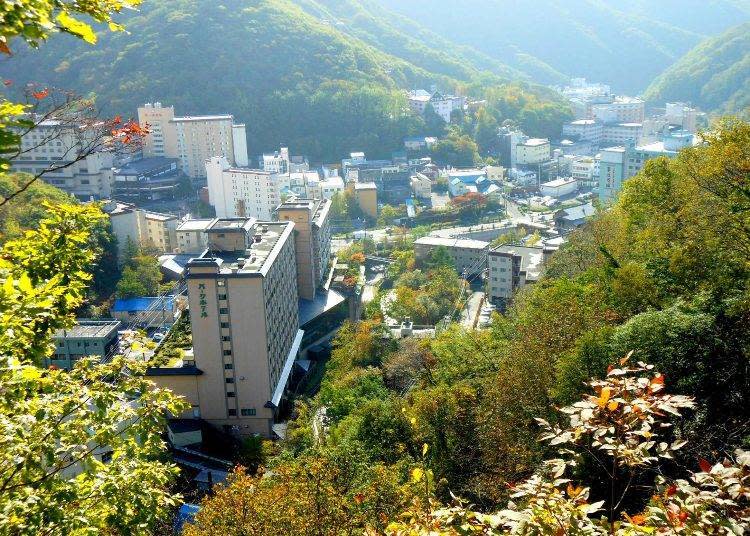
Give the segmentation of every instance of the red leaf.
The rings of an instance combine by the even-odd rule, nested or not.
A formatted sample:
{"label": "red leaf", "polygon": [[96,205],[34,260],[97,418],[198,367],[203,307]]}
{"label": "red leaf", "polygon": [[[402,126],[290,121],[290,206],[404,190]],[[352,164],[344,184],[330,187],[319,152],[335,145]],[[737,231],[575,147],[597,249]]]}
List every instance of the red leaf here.
{"label": "red leaf", "polygon": [[2,39],[0,39],[0,52],[1,52],[7,55],[11,55],[12,54],[6,42]]}
{"label": "red leaf", "polygon": [[702,458],[699,461],[699,466],[702,472],[708,473],[710,472],[712,467],[710,463],[706,460]]}
{"label": "red leaf", "polygon": [[113,120],[114,124],[120,124],[122,121],[122,119],[120,115],[116,115]]}
{"label": "red leaf", "polygon": [[666,489],[666,494],[668,497],[673,495],[675,494],[677,490],[677,486],[673,484]]}
{"label": "red leaf", "polygon": [[42,100],[48,96],[49,95],[49,91],[46,87],[44,90],[36,92],[32,92],[32,96],[36,99],[38,100]]}
{"label": "red leaf", "polygon": [[3,79],[3,84],[7,87],[12,85],[13,83],[13,81],[9,79],[5,79],[4,81]]}

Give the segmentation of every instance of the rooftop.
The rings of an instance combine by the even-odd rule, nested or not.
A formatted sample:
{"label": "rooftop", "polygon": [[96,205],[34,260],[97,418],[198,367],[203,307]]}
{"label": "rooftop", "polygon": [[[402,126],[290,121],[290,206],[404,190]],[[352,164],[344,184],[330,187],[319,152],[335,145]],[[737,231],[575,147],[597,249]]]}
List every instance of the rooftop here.
{"label": "rooftop", "polygon": [[294,222],[258,222],[251,218],[236,220],[219,220],[211,227],[211,231],[226,230],[232,231],[241,229],[245,231],[252,240],[249,247],[243,251],[236,252],[214,251],[209,250],[199,257],[191,260],[188,264],[188,277],[192,269],[201,268],[214,268],[218,273],[225,274],[266,275],[281,248],[292,232],[294,226]]}
{"label": "rooftop", "polygon": [[541,146],[546,144],[550,144],[548,139],[540,138],[531,138],[520,144],[523,145],[532,147],[537,146]]}
{"label": "rooftop", "polygon": [[157,297],[139,297],[123,299],[116,299],[111,309],[111,312],[147,311],[152,307],[157,307],[160,300],[164,304],[158,309],[170,310],[168,311],[174,310],[174,296]]}
{"label": "rooftop", "polygon": [[167,166],[177,166],[178,159],[158,156],[156,157],[149,157],[129,162],[119,168],[115,169],[115,174],[122,175],[138,175],[160,168]]}
{"label": "rooftop", "polygon": [[463,248],[480,250],[485,249],[489,246],[489,243],[483,241],[471,239],[457,238],[448,238],[433,236],[426,236],[416,240],[414,244],[434,246],[442,246],[450,248]]}
{"label": "rooftop", "polygon": [[171,122],[186,122],[209,121],[220,121],[233,120],[233,115],[206,115],[204,116],[190,116],[176,117],[171,120]]}
{"label": "rooftop", "polygon": [[245,232],[249,232],[257,220],[254,218],[228,218],[218,219],[219,218],[212,220],[212,224],[205,229],[205,233],[214,233],[237,232],[244,230]]}
{"label": "rooftop", "polygon": [[355,183],[355,190],[377,190],[377,185],[373,182],[365,182],[361,183],[357,182],[359,183]]}
{"label": "rooftop", "polygon": [[54,335],[55,338],[104,338],[116,331],[120,326],[120,322],[116,320],[94,320],[78,319],[73,327],[66,329],[57,330]]}
{"label": "rooftop", "polygon": [[211,225],[214,221],[214,219],[189,219],[181,222],[177,228],[177,231],[206,231]]}
{"label": "rooftop", "polygon": [[569,177],[560,177],[560,178],[544,183],[540,186],[544,187],[548,187],[553,188],[563,186],[571,183],[576,182],[576,179]]}
{"label": "rooftop", "polygon": [[525,271],[527,280],[537,280],[541,274],[543,267],[543,257],[544,249],[541,247],[519,246],[511,245],[502,245],[495,248],[489,252],[490,257],[494,254],[510,254],[521,258],[521,271]]}

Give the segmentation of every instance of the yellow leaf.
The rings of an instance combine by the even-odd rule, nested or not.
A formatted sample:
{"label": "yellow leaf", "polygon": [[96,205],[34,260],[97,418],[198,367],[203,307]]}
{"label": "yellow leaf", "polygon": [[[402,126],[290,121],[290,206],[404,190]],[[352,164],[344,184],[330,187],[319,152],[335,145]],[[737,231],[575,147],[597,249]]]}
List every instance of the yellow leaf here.
{"label": "yellow leaf", "polygon": [[411,477],[412,481],[416,483],[421,481],[424,475],[424,471],[420,468],[413,468],[411,472]]}
{"label": "yellow leaf", "polygon": [[70,16],[65,11],[61,11],[57,16],[56,19],[62,29],[70,33],[79,37],[90,44],[95,44],[97,40],[96,35],[93,30],[89,25]]}
{"label": "yellow leaf", "polygon": [[597,403],[600,408],[604,408],[607,404],[611,395],[611,389],[608,387],[604,387],[601,392],[601,396],[597,399]]}
{"label": "yellow leaf", "polygon": [[109,29],[113,32],[117,32],[124,31],[124,26],[120,24],[113,22],[110,21],[108,24]]}
{"label": "yellow leaf", "polygon": [[25,380],[31,380],[39,378],[41,375],[41,371],[38,367],[34,366],[25,366],[22,371],[22,378]]}
{"label": "yellow leaf", "polygon": [[618,402],[614,401],[610,401],[607,406],[608,410],[613,411],[615,411],[618,407]]}
{"label": "yellow leaf", "polygon": [[416,423],[416,419],[417,418],[413,417],[410,419],[410,423],[413,425],[417,424]]}
{"label": "yellow leaf", "polygon": [[427,453],[429,448],[429,445],[426,443],[424,443],[422,449],[422,454],[424,457]]}

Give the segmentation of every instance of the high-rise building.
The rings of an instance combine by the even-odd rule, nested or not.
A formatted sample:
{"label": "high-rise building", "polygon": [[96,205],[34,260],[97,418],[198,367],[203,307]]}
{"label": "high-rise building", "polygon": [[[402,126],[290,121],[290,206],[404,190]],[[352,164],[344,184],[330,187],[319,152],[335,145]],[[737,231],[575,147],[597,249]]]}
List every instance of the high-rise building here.
{"label": "high-rise building", "polygon": [[599,187],[599,199],[603,202],[607,202],[612,201],[620,190],[623,182],[627,178],[626,171],[627,150],[626,147],[619,146],[605,149],[601,151],[600,156]]}
{"label": "high-rise building", "polygon": [[252,217],[264,220],[271,220],[275,209],[281,203],[280,192],[282,181],[278,176],[266,171],[231,166],[226,157],[215,156],[205,162],[210,204],[215,207],[217,218]]}
{"label": "high-rise building", "polygon": [[263,223],[252,219],[236,219],[217,219],[206,231],[208,238],[208,252],[188,262],[186,274],[194,352],[194,359],[177,367],[152,368],[148,374],[158,385],[170,387],[187,399],[193,407],[191,413],[228,432],[238,435],[260,434],[266,437],[272,436],[274,422],[304,333],[299,328],[298,301],[294,242],[294,222]]}
{"label": "high-rise building", "polygon": [[330,257],[330,243],[331,233],[329,215],[331,200],[296,199],[281,204],[276,211],[279,221],[290,221],[295,223],[295,231],[294,235],[297,270],[297,287],[300,298],[311,300],[315,299],[317,288],[324,282]]}
{"label": "high-rise building", "polygon": [[[112,168],[115,159],[110,151],[96,151],[86,155],[84,154],[93,142],[89,139],[87,131],[73,124],[56,120],[46,120],[39,123],[34,129],[22,135],[19,156],[13,159],[12,166],[14,171],[36,174],[44,172],[43,178],[45,182],[63,190],[82,200],[110,198],[112,194],[114,180]],[[91,136],[99,135],[92,132]]]}
{"label": "high-rise building", "polygon": [[248,160],[245,124],[235,124],[233,115],[216,115],[175,117],[173,107],[166,107],[158,102],[145,104],[138,108],[139,124],[144,125],[148,124],[150,132],[144,139],[143,153],[144,157],[160,156],[179,159],[182,171],[191,178],[205,177],[204,163],[209,157],[224,156],[232,165],[247,166]]}

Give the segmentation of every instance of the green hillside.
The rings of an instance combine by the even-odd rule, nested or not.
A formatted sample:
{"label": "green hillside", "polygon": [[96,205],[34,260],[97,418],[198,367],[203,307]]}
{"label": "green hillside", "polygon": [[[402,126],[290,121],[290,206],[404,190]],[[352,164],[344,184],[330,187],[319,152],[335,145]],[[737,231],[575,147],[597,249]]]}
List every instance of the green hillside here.
{"label": "green hillside", "polygon": [[750,3],[745,0],[686,1],[662,0],[657,2],[642,0],[626,3],[610,0],[542,0],[531,2],[520,0],[466,0],[457,5],[446,0],[376,0],[382,5],[406,16],[448,39],[474,48],[514,68],[530,74],[539,83],[557,83],[561,73],[568,77],[584,76],[592,80],[608,83],[617,91],[639,93],[660,73],[704,38],[721,32],[733,25],[750,19]]}
{"label": "green hillside", "polygon": [[662,74],[650,85],[645,95],[650,100],[656,102],[676,100],[689,102],[705,110],[723,113],[741,113],[750,106],[750,23],[745,23],[731,29],[719,36],[705,40]]}

